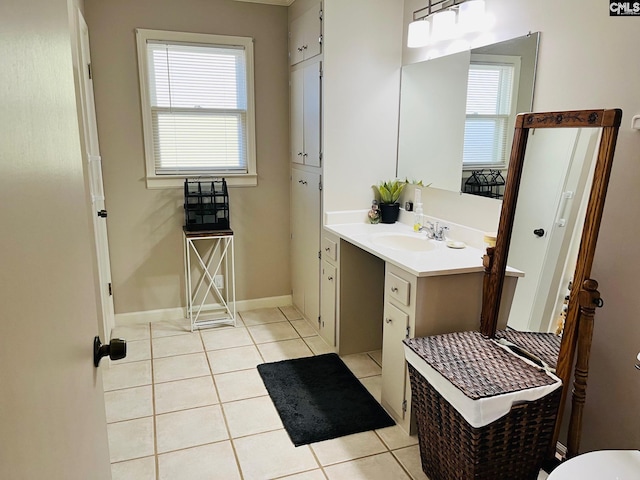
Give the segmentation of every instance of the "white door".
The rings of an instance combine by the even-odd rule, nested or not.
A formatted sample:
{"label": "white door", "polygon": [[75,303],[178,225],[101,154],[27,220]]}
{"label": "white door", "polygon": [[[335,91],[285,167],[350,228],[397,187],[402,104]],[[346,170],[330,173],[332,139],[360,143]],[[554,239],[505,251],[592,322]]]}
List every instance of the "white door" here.
{"label": "white door", "polygon": [[0,315],[2,330],[0,337],[0,479],[106,480],[111,479],[101,372],[93,366],[93,338],[99,332],[94,277],[93,241],[84,180],[74,85],[67,0],[4,0],[0,5],[2,24],[0,83],[0,279]]}
{"label": "white door", "polygon": [[531,134],[528,143],[508,259],[508,265],[525,272],[525,276],[518,279],[516,290],[508,321],[510,326],[519,330],[539,331],[542,325],[546,328],[549,319],[543,318],[546,302],[548,298],[557,298],[553,290],[558,288],[553,279],[563,272],[565,258],[575,227],[575,220],[585,184],[593,144],[590,134],[576,129],[539,129]]}
{"label": "white door", "polygon": [[111,284],[111,276],[107,229],[107,214],[102,175],[102,165],[99,147],[95,109],[93,86],[91,75],[91,64],[88,27],[80,11],[76,9],[77,27],[77,44],[76,67],[78,74],[82,122],[81,143],[84,148],[84,159],[87,172],[92,210],[94,241],[96,250],[98,267],[99,311],[102,317],[102,328],[101,333],[105,342],[109,343],[111,331],[114,325],[114,307]]}

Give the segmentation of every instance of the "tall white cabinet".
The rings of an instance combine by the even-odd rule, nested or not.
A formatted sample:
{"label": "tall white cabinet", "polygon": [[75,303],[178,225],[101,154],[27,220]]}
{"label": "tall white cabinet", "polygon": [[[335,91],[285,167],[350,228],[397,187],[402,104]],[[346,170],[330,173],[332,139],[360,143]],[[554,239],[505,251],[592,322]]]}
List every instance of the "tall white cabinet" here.
{"label": "tall white cabinet", "polygon": [[321,1],[299,0],[290,8],[289,37],[290,79],[290,149],[291,171],[291,241],[292,295],[294,305],[317,330],[321,330],[320,297],[321,267],[320,249],[322,169],[321,110],[322,10]]}
{"label": "tall white cabinet", "polygon": [[[372,198],[371,186],[384,178],[393,178],[395,174],[404,3],[396,0],[296,0],[289,8],[289,46],[291,98],[291,152],[292,185],[291,194],[292,226],[292,287],[294,304],[316,328],[329,344],[342,351],[357,350],[357,345],[350,345],[348,338],[362,338],[362,332],[345,333],[339,324],[341,316],[350,313],[332,302],[332,293],[339,290],[343,276],[351,274],[347,269],[334,269],[335,263],[321,247],[319,229],[322,224],[322,212],[367,209]],[[313,195],[321,195],[320,208],[308,209],[301,214],[301,205],[312,205],[312,200],[301,195],[312,195],[311,189],[300,188],[303,175],[318,174],[322,192],[314,191]],[[312,261],[317,263],[313,275],[302,269],[311,268]],[[312,300],[311,291],[318,292],[318,303]]]}

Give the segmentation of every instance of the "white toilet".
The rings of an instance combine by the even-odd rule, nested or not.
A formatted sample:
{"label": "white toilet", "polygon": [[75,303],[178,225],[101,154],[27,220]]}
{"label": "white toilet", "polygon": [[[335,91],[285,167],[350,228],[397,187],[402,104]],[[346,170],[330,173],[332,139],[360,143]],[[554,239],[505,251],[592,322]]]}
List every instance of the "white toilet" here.
{"label": "white toilet", "polygon": [[640,450],[606,450],[586,453],[573,458],[561,464],[549,475],[548,480],[640,480]]}

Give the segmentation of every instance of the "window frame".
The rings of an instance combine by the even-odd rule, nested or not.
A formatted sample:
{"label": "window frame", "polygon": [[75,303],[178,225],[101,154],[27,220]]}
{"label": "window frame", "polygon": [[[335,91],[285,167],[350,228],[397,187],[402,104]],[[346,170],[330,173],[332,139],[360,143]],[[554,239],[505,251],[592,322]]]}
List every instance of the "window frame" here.
{"label": "window frame", "polygon": [[[255,118],[254,60],[253,38],[248,37],[142,29],[135,29],[136,36],[141,104],[146,177],[146,185],[148,189],[182,187],[186,178],[209,177],[224,177],[229,186],[257,186],[257,180]],[[246,134],[247,172],[238,173],[211,169],[208,173],[160,174],[156,173],[151,102],[147,41],[158,42],[224,46],[240,46],[244,49],[246,61],[247,130]]]}
{"label": "window frame", "polygon": [[506,136],[505,147],[503,157],[501,161],[486,163],[465,163],[463,158],[463,171],[471,171],[485,169],[505,170],[507,165],[513,139],[508,133],[514,130],[516,116],[518,111],[518,97],[521,61],[521,56],[481,54],[472,54],[470,60],[470,67],[473,65],[484,65],[509,66],[513,67],[513,82],[511,96],[511,111],[507,114],[485,115],[473,115],[465,114],[465,127],[468,118],[491,118],[506,117],[507,121],[505,126]]}

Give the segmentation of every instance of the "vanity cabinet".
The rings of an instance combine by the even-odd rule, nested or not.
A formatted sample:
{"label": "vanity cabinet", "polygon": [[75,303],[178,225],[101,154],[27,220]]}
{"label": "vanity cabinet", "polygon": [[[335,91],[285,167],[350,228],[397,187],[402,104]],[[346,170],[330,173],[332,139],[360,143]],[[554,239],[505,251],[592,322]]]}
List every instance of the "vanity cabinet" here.
{"label": "vanity cabinet", "polygon": [[421,277],[417,277],[388,262],[385,266],[383,329],[382,358],[382,382],[381,403],[401,427],[408,432],[412,432],[415,428],[411,412],[411,390],[402,341],[406,338],[420,337],[462,331],[479,330],[482,297],[483,273],[479,272]]}
{"label": "vanity cabinet", "polygon": [[320,316],[318,324],[318,330],[319,334],[329,346],[335,347],[336,343],[335,333],[336,329],[338,298],[339,251],[339,239],[328,234],[324,234],[321,243],[321,256],[322,260],[320,293],[321,297],[320,312]]}
{"label": "vanity cabinet", "polygon": [[312,7],[308,9],[300,16],[290,22],[289,33],[289,55],[290,65],[294,65],[318,55],[322,52],[322,7],[320,2],[316,2]]}
{"label": "vanity cabinet", "polygon": [[320,261],[319,257],[320,245],[320,201],[321,174],[315,171],[309,171],[297,168],[291,168],[291,243],[292,281],[292,291],[293,303],[311,324],[316,326],[319,317],[320,291]]}
{"label": "vanity cabinet", "polygon": [[321,161],[321,62],[317,61],[296,69],[292,69],[290,77],[290,135],[291,141],[290,150],[292,164],[302,164],[314,167],[320,167]]}

